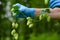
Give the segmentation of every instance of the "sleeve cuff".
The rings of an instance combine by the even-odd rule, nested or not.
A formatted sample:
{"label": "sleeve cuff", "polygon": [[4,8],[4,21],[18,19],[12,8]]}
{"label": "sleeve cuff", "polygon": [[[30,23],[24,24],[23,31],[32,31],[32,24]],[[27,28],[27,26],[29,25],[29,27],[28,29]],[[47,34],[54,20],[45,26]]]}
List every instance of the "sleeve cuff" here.
{"label": "sleeve cuff", "polygon": [[56,0],[54,1],[50,1],[50,8],[55,8],[56,6],[60,6],[60,0]]}

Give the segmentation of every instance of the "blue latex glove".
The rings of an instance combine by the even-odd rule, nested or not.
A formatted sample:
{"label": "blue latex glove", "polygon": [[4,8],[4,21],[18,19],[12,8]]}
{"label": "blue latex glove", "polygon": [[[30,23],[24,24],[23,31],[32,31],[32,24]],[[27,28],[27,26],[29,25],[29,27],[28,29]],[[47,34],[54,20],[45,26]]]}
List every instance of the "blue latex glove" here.
{"label": "blue latex glove", "polygon": [[60,0],[50,0],[50,8],[60,7]]}
{"label": "blue latex glove", "polygon": [[[18,18],[18,17],[25,18],[25,17],[32,17],[33,18],[34,17],[35,8],[29,8],[24,6],[18,3],[13,5],[13,6],[18,6],[20,8],[18,9],[21,12],[16,16]],[[14,12],[11,13],[14,14]],[[22,13],[24,13],[22,14]],[[23,14],[25,14],[23,15]],[[24,16],[25,15],[25,16]]]}

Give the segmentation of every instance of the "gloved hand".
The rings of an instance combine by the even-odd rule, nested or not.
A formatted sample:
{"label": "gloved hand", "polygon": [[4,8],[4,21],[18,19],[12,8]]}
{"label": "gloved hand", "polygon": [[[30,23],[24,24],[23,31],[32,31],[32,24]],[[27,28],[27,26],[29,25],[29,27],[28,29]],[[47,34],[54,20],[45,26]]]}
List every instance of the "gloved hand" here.
{"label": "gloved hand", "polygon": [[60,7],[60,0],[50,0],[50,8]]}
{"label": "gloved hand", "polygon": [[[19,7],[18,10],[20,11],[18,15],[14,17],[16,17],[18,18],[19,17],[23,18],[28,17],[34,17],[35,8],[29,8],[22,5],[18,3],[13,5],[14,6],[18,6]],[[14,10],[12,13],[13,16],[14,12]]]}

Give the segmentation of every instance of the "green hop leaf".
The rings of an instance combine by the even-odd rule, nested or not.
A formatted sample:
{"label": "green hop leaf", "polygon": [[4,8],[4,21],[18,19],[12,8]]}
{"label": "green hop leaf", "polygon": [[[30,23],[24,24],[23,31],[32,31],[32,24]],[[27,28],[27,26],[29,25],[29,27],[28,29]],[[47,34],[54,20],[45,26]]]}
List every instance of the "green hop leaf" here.
{"label": "green hop leaf", "polygon": [[44,14],[43,15],[43,19],[48,17],[47,13],[46,13]]}
{"label": "green hop leaf", "polygon": [[45,14],[46,13],[42,14],[44,18]]}
{"label": "green hop leaf", "polygon": [[18,14],[14,13],[13,16],[16,16]]}
{"label": "green hop leaf", "polygon": [[43,18],[42,19],[43,15],[40,15],[39,18],[39,20],[42,20]]}
{"label": "green hop leaf", "polygon": [[29,21],[28,20],[27,25],[30,25],[32,23]]}
{"label": "green hop leaf", "polygon": [[45,4],[48,4],[48,0],[45,0]]}
{"label": "green hop leaf", "polygon": [[16,26],[15,25],[14,21],[12,24],[12,27]]}
{"label": "green hop leaf", "polygon": [[32,22],[32,18],[28,17],[27,16],[27,20],[31,22]]}
{"label": "green hop leaf", "polygon": [[18,23],[16,23],[15,26],[15,28],[18,28]]}
{"label": "green hop leaf", "polygon": [[50,22],[51,17],[49,15],[47,18],[48,23],[49,22]]}
{"label": "green hop leaf", "polygon": [[27,20],[32,19],[29,17],[27,17]]}
{"label": "green hop leaf", "polygon": [[13,10],[18,10],[20,8],[18,6],[15,6],[11,7],[15,9]]}
{"label": "green hop leaf", "polygon": [[31,24],[30,23],[29,28],[33,27],[33,24]]}
{"label": "green hop leaf", "polygon": [[15,37],[13,38],[17,40],[18,38],[18,33],[16,33],[13,35]]}
{"label": "green hop leaf", "polygon": [[16,32],[16,30],[14,28],[11,33],[13,36]]}
{"label": "green hop leaf", "polygon": [[11,11],[12,13],[14,10],[14,8],[12,8]]}

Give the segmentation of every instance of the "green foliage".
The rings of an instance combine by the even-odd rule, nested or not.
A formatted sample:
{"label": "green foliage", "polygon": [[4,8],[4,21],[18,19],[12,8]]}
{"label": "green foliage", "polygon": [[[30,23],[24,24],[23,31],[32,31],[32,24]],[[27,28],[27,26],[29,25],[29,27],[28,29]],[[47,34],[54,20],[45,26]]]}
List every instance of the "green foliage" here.
{"label": "green foliage", "polygon": [[[22,31],[23,34],[22,35],[24,39],[23,40],[28,40],[31,37],[29,36],[31,33],[34,33],[34,35],[39,36],[35,38],[34,36],[34,39],[32,38],[30,40],[50,40],[51,37],[51,40],[54,40],[54,39],[57,40],[59,39],[55,37],[58,36],[57,34],[59,33],[56,31],[54,26],[55,25],[54,22],[57,22],[58,20],[57,21],[54,21],[54,19],[51,19],[51,17],[47,15],[47,13],[50,13],[49,9],[44,10],[41,12],[41,15],[39,17],[35,17],[33,19],[29,17],[25,18],[20,24],[23,24],[23,25],[21,25],[23,30]],[[50,33],[50,32],[54,32],[54,33],[57,32],[56,35],[48,36],[48,37],[46,37],[47,35],[46,34]],[[28,33],[28,30],[30,31],[30,33]],[[26,16],[22,13],[23,15]],[[16,21],[16,22],[18,22]],[[24,22],[22,23],[22,22]],[[45,34],[45,33],[47,33]],[[14,34],[13,35],[14,36]],[[16,13],[17,14],[17,13]],[[16,20],[16,19],[15,19]],[[52,22],[53,22],[53,23]],[[16,24],[15,24],[16,25]],[[60,32],[60,31],[59,31]],[[44,34],[43,33],[44,33]],[[41,35],[40,34],[41,34]],[[40,35],[40,36],[39,35]],[[28,38],[29,37],[29,38]],[[28,39],[27,38],[28,38]],[[38,39],[37,39],[38,38]],[[55,38],[56,38],[56,39]]]}
{"label": "green foliage", "polygon": [[[44,17],[43,18],[44,20],[38,20],[42,18],[37,18],[37,17],[35,17],[33,19],[32,18],[30,19],[28,18],[27,19],[21,19],[21,18],[15,22],[15,20],[12,28],[12,25],[11,25],[12,23],[7,18],[3,18],[2,20],[1,15],[5,14],[4,8],[6,7],[6,3],[7,1],[6,0],[3,1],[3,0],[2,0],[3,3],[2,5],[0,5],[0,13],[2,14],[0,15],[0,20],[2,21],[0,22],[0,35],[1,37],[0,37],[0,40],[14,40],[14,38],[17,39],[18,38],[18,40],[60,40],[60,20],[52,19],[50,17],[48,17],[45,20]],[[47,3],[48,0],[46,1],[46,0],[29,0],[25,2],[24,0],[10,0],[11,3],[11,6],[16,3],[20,3],[22,4],[29,7],[34,7],[34,8],[49,8],[49,2]],[[13,33],[9,33],[12,32],[15,29],[16,33],[14,34],[14,38],[13,37],[11,34],[13,34]],[[28,21],[30,21],[29,23]],[[16,24],[17,22],[18,24]],[[32,27],[31,25],[33,25]],[[16,19],[13,19],[16,20]],[[30,25],[30,28],[29,25]],[[3,4],[5,4],[3,5]],[[32,24],[30,25],[30,24]],[[15,26],[17,26],[15,27]],[[47,4],[46,4],[47,3]],[[15,12],[16,12],[16,11]],[[41,15],[40,15],[41,16]],[[43,15],[44,16],[44,15]],[[28,20],[29,19],[29,20]],[[32,19],[32,20],[31,19]],[[27,22],[28,22],[28,23]],[[19,25],[18,24],[19,24]]]}
{"label": "green foliage", "polygon": [[43,33],[37,36],[36,36],[33,34],[30,35],[30,39],[31,38],[30,40],[57,40],[59,39],[57,35],[58,35],[58,34],[54,32],[55,33]]}

